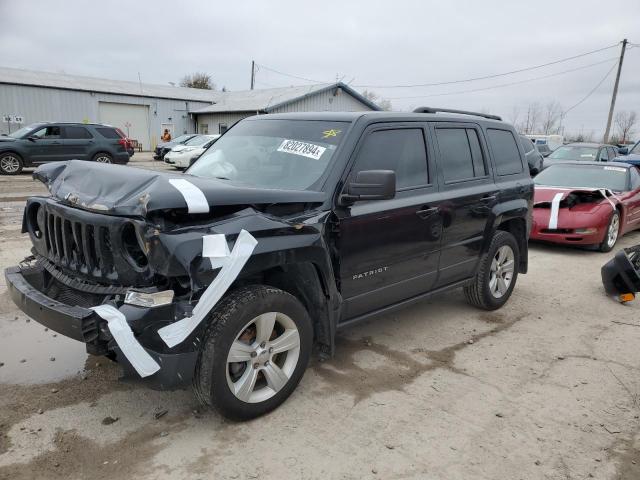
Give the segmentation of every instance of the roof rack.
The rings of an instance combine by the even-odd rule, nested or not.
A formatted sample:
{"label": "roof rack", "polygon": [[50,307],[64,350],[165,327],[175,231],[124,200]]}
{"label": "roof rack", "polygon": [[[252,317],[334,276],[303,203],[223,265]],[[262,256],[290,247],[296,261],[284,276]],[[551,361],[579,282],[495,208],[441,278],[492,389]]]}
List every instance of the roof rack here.
{"label": "roof rack", "polygon": [[469,115],[483,117],[489,119],[501,121],[503,120],[500,116],[482,113],[460,110],[448,109],[432,107],[418,107],[412,111],[415,113],[438,113],[440,112],[445,113],[449,113]]}

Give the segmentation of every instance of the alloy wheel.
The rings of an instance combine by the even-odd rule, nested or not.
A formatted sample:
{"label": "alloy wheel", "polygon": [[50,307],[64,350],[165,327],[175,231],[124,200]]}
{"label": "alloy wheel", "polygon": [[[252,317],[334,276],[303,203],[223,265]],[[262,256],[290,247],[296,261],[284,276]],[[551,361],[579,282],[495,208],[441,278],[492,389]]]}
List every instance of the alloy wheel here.
{"label": "alloy wheel", "polygon": [[619,232],[619,225],[620,227],[619,219],[619,215],[615,212],[611,220],[607,234],[607,243],[608,247],[612,248],[615,244],[617,240]]}
{"label": "alloy wheel", "polygon": [[111,159],[109,156],[103,155],[101,155],[96,158],[96,162],[103,163],[111,163]]}
{"label": "alloy wheel", "polygon": [[15,173],[19,170],[20,166],[20,162],[18,158],[13,155],[4,155],[0,160],[0,166],[2,171],[10,174]]}
{"label": "alloy wheel", "polygon": [[227,357],[226,373],[228,385],[231,391],[239,400],[249,403],[256,403],[266,401],[275,395],[288,383],[296,368],[300,353],[300,336],[295,322],[288,316],[280,312],[267,312],[252,319],[240,332],[232,344]]}
{"label": "alloy wheel", "polygon": [[492,295],[496,298],[502,298],[508,291],[512,281],[515,267],[514,254],[512,248],[508,245],[502,245],[496,252],[492,261],[491,266],[489,282],[489,288]]}

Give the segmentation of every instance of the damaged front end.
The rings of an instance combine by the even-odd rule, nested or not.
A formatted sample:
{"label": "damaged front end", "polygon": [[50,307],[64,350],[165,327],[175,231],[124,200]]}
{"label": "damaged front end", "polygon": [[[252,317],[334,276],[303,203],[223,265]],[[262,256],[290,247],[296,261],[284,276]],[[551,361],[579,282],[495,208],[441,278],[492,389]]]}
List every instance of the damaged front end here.
{"label": "damaged front end", "polygon": [[[202,298],[220,297],[232,283],[250,282],[253,275],[284,261],[283,246],[290,245],[289,255],[294,256],[301,251],[326,252],[322,236],[322,222],[309,213],[321,197],[318,192],[267,193],[241,192],[215,182],[188,178],[202,193],[211,207],[209,212],[191,213],[188,198],[169,184],[170,179],[186,177],[122,167],[83,163],[77,166],[73,161],[63,165],[51,164],[33,174],[50,188],[51,197],[33,197],[28,200],[23,216],[23,232],[28,233],[32,242],[32,254],[21,265],[7,269],[5,275],[13,301],[30,317],[57,332],[85,343],[90,354],[110,356],[123,366],[126,377],[146,376],[145,381],[154,388],[169,389],[190,383],[196,362],[205,321],[196,325],[172,343],[159,331],[167,327],[175,328],[198,316],[204,317],[208,312],[198,312],[198,305]],[[158,367],[143,375],[122,344],[133,342],[140,346]],[[244,233],[255,242],[241,260],[230,263]],[[212,252],[204,251],[205,238],[214,239],[216,244]],[[124,334],[119,341],[115,327],[131,331]],[[100,178],[91,189],[87,184],[87,178]],[[265,204],[256,200],[272,195],[272,202]],[[125,324],[116,325],[120,315],[126,320]],[[209,300],[200,309],[213,305]],[[217,280],[217,291],[210,292]],[[238,271],[230,274],[225,269]]]}
{"label": "damaged front end", "polygon": [[602,189],[581,189],[569,190],[565,189],[537,188],[533,208],[533,226],[530,239],[558,243],[568,243],[580,245],[589,245],[598,244],[602,242],[606,234],[608,223],[612,210],[616,209],[614,200],[615,196],[611,191]]}

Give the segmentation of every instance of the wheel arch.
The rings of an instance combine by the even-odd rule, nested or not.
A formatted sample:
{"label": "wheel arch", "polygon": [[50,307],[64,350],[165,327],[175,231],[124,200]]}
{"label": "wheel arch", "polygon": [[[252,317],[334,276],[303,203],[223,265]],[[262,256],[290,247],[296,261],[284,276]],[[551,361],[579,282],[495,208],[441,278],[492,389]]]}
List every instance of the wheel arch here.
{"label": "wheel arch", "polygon": [[303,305],[309,314],[313,324],[314,340],[320,347],[321,353],[329,356],[333,355],[336,325],[339,314],[339,294],[336,289],[332,273],[327,266],[307,258],[306,260],[286,263],[274,263],[256,271],[242,275],[232,285],[229,290],[231,291],[250,284],[260,284],[278,288],[296,297]]}
{"label": "wheel arch", "polygon": [[522,199],[507,202],[497,206],[494,210],[494,221],[491,227],[485,243],[485,251],[488,249],[494,234],[498,230],[509,232],[514,236],[518,245],[520,253],[520,259],[518,267],[519,273],[527,274],[528,266],[528,239],[531,225],[529,201]]}

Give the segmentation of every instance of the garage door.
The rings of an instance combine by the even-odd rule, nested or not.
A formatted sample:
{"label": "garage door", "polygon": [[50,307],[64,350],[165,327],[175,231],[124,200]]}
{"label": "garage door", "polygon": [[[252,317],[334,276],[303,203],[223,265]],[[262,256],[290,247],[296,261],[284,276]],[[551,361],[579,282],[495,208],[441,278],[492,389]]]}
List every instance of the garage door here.
{"label": "garage door", "polygon": [[138,142],[142,144],[143,150],[150,150],[149,125],[149,106],[116,103],[100,102],[99,107],[100,123],[108,124],[119,128],[132,139],[138,140]]}

